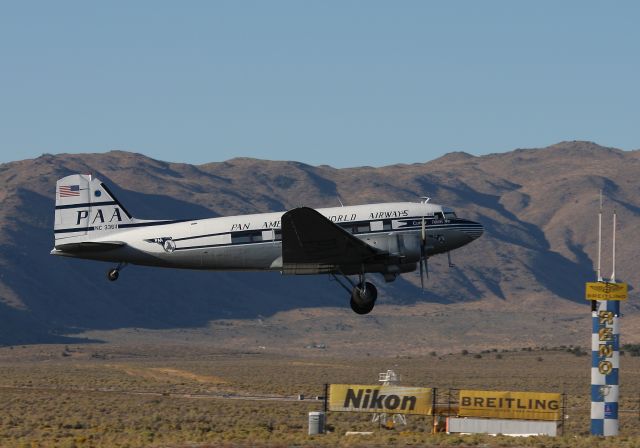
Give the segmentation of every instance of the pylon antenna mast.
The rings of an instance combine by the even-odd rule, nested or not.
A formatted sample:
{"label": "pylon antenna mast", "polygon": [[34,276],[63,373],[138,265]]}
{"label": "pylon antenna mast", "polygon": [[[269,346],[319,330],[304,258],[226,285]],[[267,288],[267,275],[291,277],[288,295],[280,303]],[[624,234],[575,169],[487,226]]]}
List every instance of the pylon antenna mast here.
{"label": "pylon antenna mast", "polygon": [[597,265],[597,281],[600,282],[603,280],[601,274],[601,257],[602,235],[602,215],[603,201],[602,190],[600,190],[599,201],[598,226],[598,234]]}
{"label": "pylon antenna mast", "polygon": [[613,219],[613,234],[612,257],[612,272],[610,281],[611,283],[615,283],[615,277],[616,255],[616,226],[617,216],[616,211],[614,208]]}

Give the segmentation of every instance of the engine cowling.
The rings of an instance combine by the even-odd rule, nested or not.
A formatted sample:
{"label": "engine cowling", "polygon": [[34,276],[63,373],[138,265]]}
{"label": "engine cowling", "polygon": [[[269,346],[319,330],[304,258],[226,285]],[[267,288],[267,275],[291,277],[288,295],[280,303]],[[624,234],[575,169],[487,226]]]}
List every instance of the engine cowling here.
{"label": "engine cowling", "polygon": [[416,233],[395,233],[393,234],[373,235],[365,237],[364,241],[368,244],[381,250],[388,252],[390,255],[399,257],[403,259],[403,263],[414,263],[420,260],[420,235]]}
{"label": "engine cowling", "polygon": [[420,239],[420,235],[416,233],[409,233],[405,234],[397,234],[398,240],[399,252],[405,261],[406,262],[414,262],[419,261],[421,252],[420,247],[421,243]]}

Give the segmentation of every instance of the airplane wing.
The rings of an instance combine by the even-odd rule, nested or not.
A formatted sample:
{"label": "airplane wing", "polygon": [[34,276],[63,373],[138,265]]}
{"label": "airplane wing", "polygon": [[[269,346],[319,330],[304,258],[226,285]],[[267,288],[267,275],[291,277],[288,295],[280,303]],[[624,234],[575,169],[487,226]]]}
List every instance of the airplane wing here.
{"label": "airplane wing", "polygon": [[282,233],[282,250],[283,272],[289,274],[311,274],[333,272],[341,266],[360,266],[378,257],[387,255],[387,253],[371,246],[335,224],[314,209],[301,207],[286,212],[282,217],[281,229]]}
{"label": "airplane wing", "polygon": [[63,244],[56,245],[54,250],[59,251],[71,253],[94,252],[98,252],[107,251],[115,249],[122,247],[126,245],[126,243],[120,241],[100,242],[86,242],[71,243]]}

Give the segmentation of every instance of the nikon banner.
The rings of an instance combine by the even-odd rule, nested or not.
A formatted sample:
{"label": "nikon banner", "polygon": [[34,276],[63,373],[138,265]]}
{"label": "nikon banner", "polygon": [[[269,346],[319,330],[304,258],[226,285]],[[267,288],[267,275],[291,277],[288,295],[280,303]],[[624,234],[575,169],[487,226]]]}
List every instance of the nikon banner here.
{"label": "nikon banner", "polygon": [[361,385],[331,384],[329,395],[329,411],[371,412],[432,415],[433,392],[431,388],[408,387],[377,385]]}
{"label": "nikon banner", "polygon": [[466,417],[482,417],[508,419],[539,420],[557,421],[562,419],[562,395],[555,393],[540,393],[497,391],[484,391],[460,390],[459,415]]}

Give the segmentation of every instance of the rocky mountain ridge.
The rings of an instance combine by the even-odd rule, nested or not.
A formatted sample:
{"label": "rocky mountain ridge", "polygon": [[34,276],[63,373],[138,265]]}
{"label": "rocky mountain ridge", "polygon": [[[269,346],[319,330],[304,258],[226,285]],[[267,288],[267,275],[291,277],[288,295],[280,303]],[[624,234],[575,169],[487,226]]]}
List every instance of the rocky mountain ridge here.
{"label": "rocky mountain ridge", "polygon": [[605,273],[610,272],[610,218],[614,208],[618,215],[618,255],[616,277],[635,286],[640,279],[639,231],[640,205],[640,151],[624,151],[587,142],[563,142],[544,149],[522,149],[479,157],[456,152],[426,163],[340,169],[293,162],[237,158],[223,162],[194,165],[158,161],[139,154],[116,151],[103,154],[48,155],[0,165],[0,322],[0,343],[9,344],[68,340],[59,335],[84,331],[134,327],[153,328],[198,327],[220,318],[250,318],[300,308],[349,307],[343,290],[325,277],[283,277],[274,273],[216,273],[128,267],[116,284],[107,282],[104,275],[108,264],[51,257],[55,180],[71,173],[92,173],[108,184],[131,213],[140,218],[195,218],[283,210],[302,205],[320,207],[350,204],[406,200],[413,201],[426,194],[434,202],[453,206],[459,215],[483,223],[487,231],[481,239],[452,254],[457,268],[448,268],[440,256],[433,259],[427,293],[420,293],[418,274],[408,274],[396,282],[386,285],[378,278],[381,304],[406,305],[424,302],[445,303],[498,301],[513,310],[570,302],[583,303],[583,281],[593,280],[593,259],[595,255],[598,193],[601,189],[605,195],[604,258]]}

